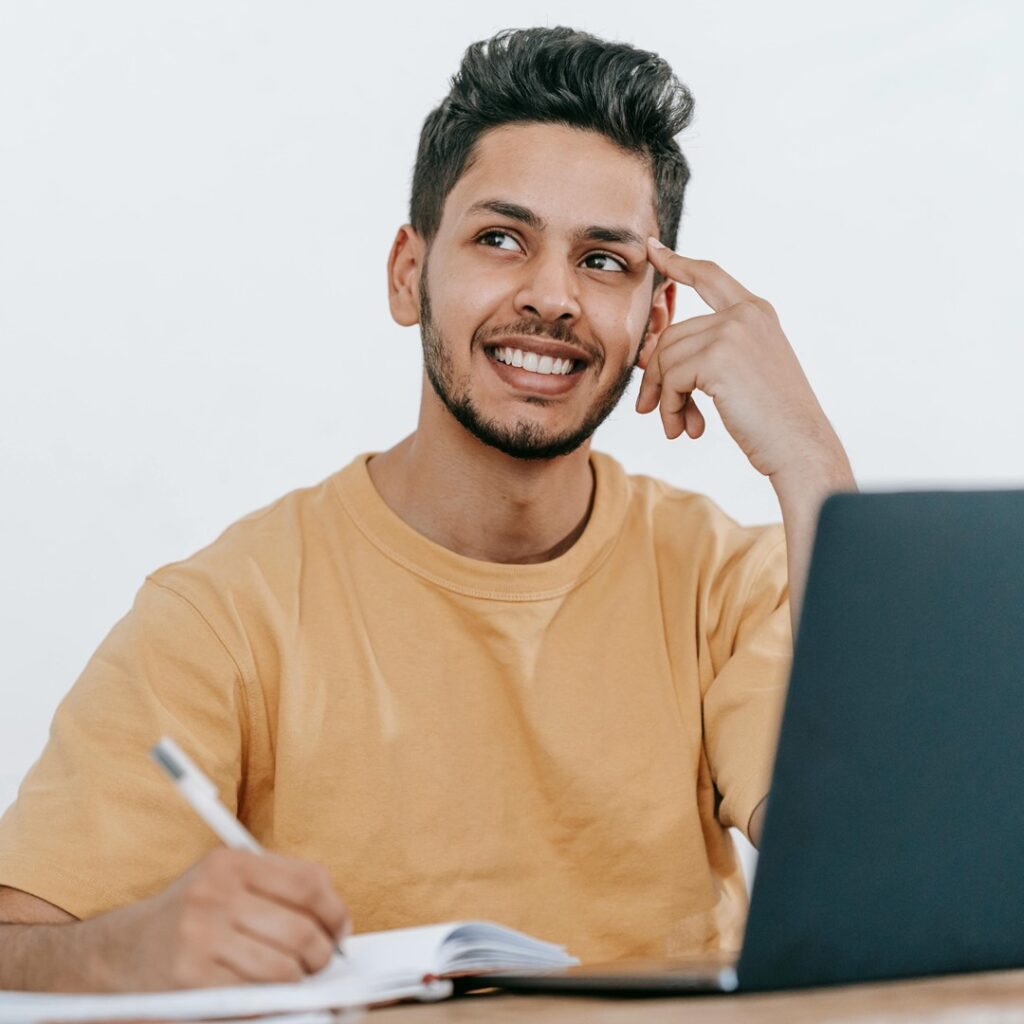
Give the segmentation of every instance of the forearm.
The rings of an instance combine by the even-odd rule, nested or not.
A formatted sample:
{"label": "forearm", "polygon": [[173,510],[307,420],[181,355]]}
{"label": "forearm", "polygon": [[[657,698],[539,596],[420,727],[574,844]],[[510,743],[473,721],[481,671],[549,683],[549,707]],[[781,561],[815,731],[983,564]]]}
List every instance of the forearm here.
{"label": "forearm", "polygon": [[[829,494],[839,492],[856,492],[857,488],[849,462],[840,445],[834,457],[821,463],[820,468],[806,468],[803,473],[786,476],[780,474],[772,479],[781,507],[787,544],[787,557],[792,631],[795,639],[805,591],[818,515],[822,504]],[[766,796],[757,806],[750,819],[749,837],[752,844],[759,849],[763,830],[767,801]]]}
{"label": "forearm", "polygon": [[823,502],[831,493],[857,491],[857,485],[845,452],[837,441],[836,446],[828,456],[802,465],[797,469],[771,477],[780,505],[786,537],[791,619],[795,639],[808,575],[818,515]]}
{"label": "forearm", "polygon": [[106,921],[102,917],[84,921],[76,921],[64,924],[0,924],[0,990],[66,992],[109,991],[115,989],[110,972],[107,968],[110,936]]}

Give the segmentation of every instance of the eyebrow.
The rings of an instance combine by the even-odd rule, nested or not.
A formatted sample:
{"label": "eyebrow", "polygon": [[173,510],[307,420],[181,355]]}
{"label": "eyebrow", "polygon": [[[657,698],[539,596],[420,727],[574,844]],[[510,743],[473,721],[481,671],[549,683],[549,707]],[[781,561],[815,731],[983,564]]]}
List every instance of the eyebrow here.
{"label": "eyebrow", "polygon": [[[523,223],[537,231],[545,231],[547,222],[535,212],[519,204],[503,200],[496,199],[477,202],[466,210],[466,216],[486,212],[494,213]],[[593,225],[579,228],[573,234],[573,242],[592,241],[632,245],[644,248],[646,244],[645,239],[631,229],[619,226]]]}

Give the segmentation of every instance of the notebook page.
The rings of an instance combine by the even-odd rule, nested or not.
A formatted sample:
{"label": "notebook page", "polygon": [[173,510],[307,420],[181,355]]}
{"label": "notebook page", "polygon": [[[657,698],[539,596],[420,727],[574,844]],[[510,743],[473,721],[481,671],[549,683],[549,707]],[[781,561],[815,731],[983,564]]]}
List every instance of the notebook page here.
{"label": "notebook page", "polygon": [[214,1020],[219,1018],[315,1010],[329,1007],[344,1008],[404,998],[423,999],[443,998],[451,993],[451,983],[441,982],[428,986],[416,983],[402,985],[392,981],[360,977],[335,960],[319,973],[294,984],[259,984],[155,993],[103,995],[0,992],[0,1024],[26,1024],[31,1021],[55,1022],[141,1020],[152,1019],[164,1021]]}
{"label": "notebook page", "polygon": [[486,921],[470,921],[461,923],[451,930],[441,949],[441,957],[438,963],[438,973],[475,971],[505,968],[551,968],[564,967],[579,963],[578,959],[569,955],[563,946],[540,940],[521,932]]}
{"label": "notebook page", "polygon": [[436,970],[439,952],[446,939],[462,922],[449,922],[439,924],[352,935],[345,942],[345,955],[355,973],[370,976],[405,977],[419,979]]}

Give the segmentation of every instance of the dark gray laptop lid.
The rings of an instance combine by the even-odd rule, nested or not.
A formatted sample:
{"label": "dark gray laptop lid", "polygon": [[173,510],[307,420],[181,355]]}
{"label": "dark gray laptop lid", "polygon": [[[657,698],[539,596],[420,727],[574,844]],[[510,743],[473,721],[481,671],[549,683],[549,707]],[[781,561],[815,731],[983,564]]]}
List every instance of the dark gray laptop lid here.
{"label": "dark gray laptop lid", "polygon": [[769,989],[1024,965],[1024,490],[837,495],[827,500],[821,512],[781,733],[746,935],[738,970],[740,989]]}

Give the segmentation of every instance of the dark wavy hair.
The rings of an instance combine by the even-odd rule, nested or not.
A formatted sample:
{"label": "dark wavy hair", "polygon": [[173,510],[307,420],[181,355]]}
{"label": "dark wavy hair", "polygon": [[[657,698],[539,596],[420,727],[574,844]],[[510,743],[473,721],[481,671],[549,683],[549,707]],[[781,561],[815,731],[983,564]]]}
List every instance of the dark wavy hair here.
{"label": "dark wavy hair", "polygon": [[429,245],[439,229],[445,198],[473,161],[476,142],[488,129],[511,123],[544,122],[597,131],[624,149],[646,158],[652,171],[660,241],[674,249],[690,170],[675,138],[691,121],[695,100],[662,57],[625,43],[609,42],[575,29],[560,26],[505,30],[468,46],[446,97],[425,119],[420,136],[411,189],[410,222]]}

